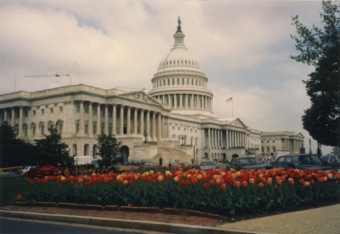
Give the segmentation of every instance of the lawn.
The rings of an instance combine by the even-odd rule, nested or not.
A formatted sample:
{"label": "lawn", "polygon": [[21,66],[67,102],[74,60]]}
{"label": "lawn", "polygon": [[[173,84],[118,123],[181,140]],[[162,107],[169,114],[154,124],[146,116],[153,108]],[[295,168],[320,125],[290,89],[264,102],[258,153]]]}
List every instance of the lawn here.
{"label": "lawn", "polygon": [[0,175],[0,206],[7,205],[16,202],[16,198],[17,194],[21,193],[26,190],[29,189],[30,185],[26,182],[24,177],[16,176],[12,177],[8,177],[3,175]]}

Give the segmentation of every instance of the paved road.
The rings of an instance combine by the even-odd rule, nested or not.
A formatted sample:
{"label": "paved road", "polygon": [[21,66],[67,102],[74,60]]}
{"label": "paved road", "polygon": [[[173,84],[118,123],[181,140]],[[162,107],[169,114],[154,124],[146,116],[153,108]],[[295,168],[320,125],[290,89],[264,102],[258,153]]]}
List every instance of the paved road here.
{"label": "paved road", "polygon": [[130,231],[132,230],[104,227],[95,227],[91,226],[91,227],[84,225],[71,225],[63,223],[59,223],[59,224],[52,222],[33,221],[18,219],[6,218],[0,217],[0,233],[6,234],[8,233],[14,234],[27,233],[42,234],[61,234],[61,233],[65,234],[69,233],[76,234],[108,234],[136,234],[147,233],[142,231]]}

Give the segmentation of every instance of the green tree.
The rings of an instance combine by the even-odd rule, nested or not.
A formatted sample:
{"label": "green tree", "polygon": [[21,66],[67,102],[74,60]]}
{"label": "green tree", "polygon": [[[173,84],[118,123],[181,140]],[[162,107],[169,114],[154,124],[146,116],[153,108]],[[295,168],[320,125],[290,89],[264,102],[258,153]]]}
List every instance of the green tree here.
{"label": "green tree", "polygon": [[50,126],[48,129],[50,135],[44,135],[46,139],[35,140],[36,142],[36,146],[38,149],[40,153],[39,162],[40,165],[45,165],[50,164],[55,166],[62,165],[66,166],[69,165],[73,165],[73,160],[69,155],[68,147],[66,143],[61,142],[61,135],[58,131],[58,130],[57,126]]}
{"label": "green tree", "polygon": [[296,56],[291,56],[292,59],[315,67],[315,71],[309,74],[310,79],[303,81],[306,87],[307,94],[310,98],[311,102],[310,108],[306,109],[302,118],[303,126],[318,143],[325,145],[336,146],[340,146],[340,29],[339,4],[328,1],[322,1],[323,13],[320,13],[321,20],[324,25],[323,30],[314,25],[310,30],[299,21],[298,16],[292,17],[292,23],[296,28],[298,35],[291,35],[291,37],[296,43],[296,48],[300,53]]}
{"label": "green tree", "polygon": [[98,137],[99,154],[102,159],[98,161],[103,168],[103,166],[108,167],[114,165],[119,162],[122,162],[122,158],[120,152],[121,142],[118,142],[116,138],[112,135],[100,134]]}
{"label": "green tree", "polygon": [[16,139],[16,135],[13,129],[7,122],[3,122],[0,127],[0,167],[20,166],[25,165],[36,165],[36,159],[35,157],[37,153],[35,146],[31,144],[27,143],[20,139]]}

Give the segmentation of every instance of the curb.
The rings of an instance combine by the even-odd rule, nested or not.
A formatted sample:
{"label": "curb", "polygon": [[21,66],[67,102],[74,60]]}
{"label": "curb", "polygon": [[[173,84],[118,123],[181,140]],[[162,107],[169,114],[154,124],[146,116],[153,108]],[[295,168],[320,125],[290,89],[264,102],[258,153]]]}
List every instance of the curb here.
{"label": "curb", "polygon": [[217,220],[228,220],[229,217],[216,214],[193,210],[187,209],[168,208],[154,207],[130,206],[105,205],[87,204],[72,203],[62,202],[15,202],[14,204],[18,206],[38,206],[55,207],[79,209],[84,209],[91,210],[89,209],[98,210],[117,210],[122,211],[141,212],[158,213],[162,213],[178,215],[188,215],[200,217],[208,217],[213,218]]}
{"label": "curb", "polygon": [[98,218],[82,216],[77,216],[54,214],[46,214],[31,212],[23,212],[0,210],[0,216],[9,218],[30,219],[32,220],[49,221],[64,223],[82,224],[83,225],[96,226],[111,227],[129,229],[134,229],[172,233],[184,233],[193,234],[197,233],[208,234],[265,234],[262,232],[258,232],[226,229],[211,227],[202,226],[165,223],[161,222],[143,221],[138,221],[117,219],[103,218]]}

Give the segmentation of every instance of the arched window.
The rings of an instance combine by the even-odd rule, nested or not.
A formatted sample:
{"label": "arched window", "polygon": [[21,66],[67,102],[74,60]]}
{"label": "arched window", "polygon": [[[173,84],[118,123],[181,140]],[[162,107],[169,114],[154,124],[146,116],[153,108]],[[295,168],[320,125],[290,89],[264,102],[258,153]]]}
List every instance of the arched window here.
{"label": "arched window", "polygon": [[43,122],[41,122],[39,123],[40,135],[44,135],[45,129],[45,123]]}
{"label": "arched window", "polygon": [[30,125],[31,133],[32,136],[35,136],[36,132],[36,124],[35,123],[31,123]]}
{"label": "arched window", "polygon": [[89,144],[85,144],[84,147],[84,155],[87,156],[89,155]]}
{"label": "arched window", "polygon": [[77,146],[78,145],[74,144],[72,146],[72,156],[76,156],[77,154]]}
{"label": "arched window", "polygon": [[97,145],[95,145],[97,144],[93,145],[93,158],[96,158],[97,157],[97,153],[99,153],[99,149]]}

